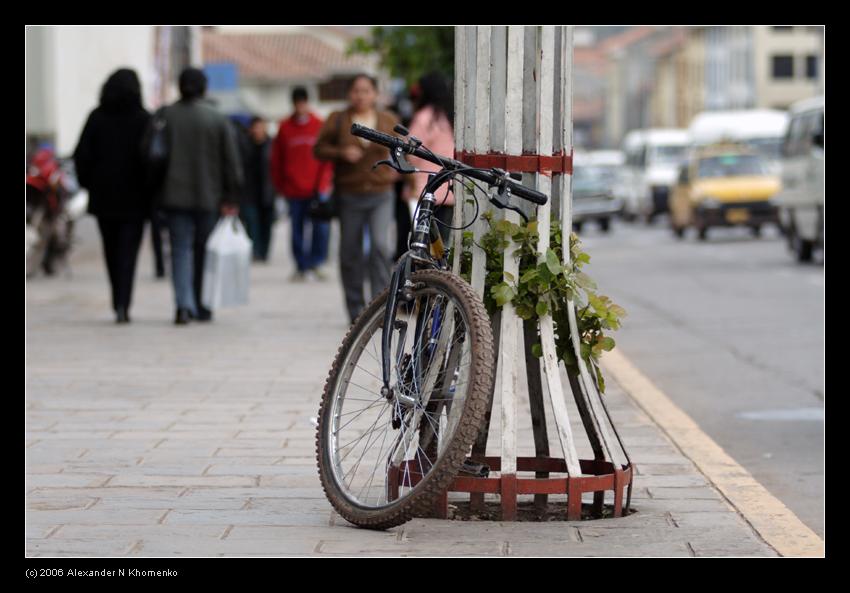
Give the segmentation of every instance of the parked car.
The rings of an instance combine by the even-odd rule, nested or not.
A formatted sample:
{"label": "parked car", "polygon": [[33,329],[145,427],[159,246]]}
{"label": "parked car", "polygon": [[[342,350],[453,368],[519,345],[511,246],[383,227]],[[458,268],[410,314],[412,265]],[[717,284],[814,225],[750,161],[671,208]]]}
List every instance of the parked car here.
{"label": "parked car", "polygon": [[823,249],[824,239],[824,97],[820,96],[795,103],[790,110],[790,121],[782,149],[782,190],[773,201],[779,208],[780,222],[788,240],[789,246],[801,262],[812,260],[815,248]]}
{"label": "parked car", "polygon": [[788,113],[779,110],[763,109],[749,109],[747,110],[708,111],[697,114],[692,120],[688,130],[692,142],[695,147],[703,147],[723,142],[734,142],[748,146],[764,158],[769,171],[779,174],[782,142],[788,125]]}
{"label": "parked car", "polygon": [[618,195],[624,202],[623,215],[628,221],[640,217],[651,223],[657,215],[668,211],[668,206],[670,191],[675,182],[678,169],[685,158],[690,141],[687,131],[678,129],[648,129],[629,132],[624,139],[622,147],[626,157],[625,178]]}
{"label": "parked car", "polygon": [[702,148],[694,152],[689,162],[681,167],[677,184],[673,192],[670,207],[670,221],[672,230],[677,237],[683,237],[688,226],[695,228],[700,240],[706,240],[708,228],[722,226],[749,226],[757,237],[764,223],[778,223],[777,209],[770,200],[781,189],[780,178],[770,171],[763,156],[747,146],[735,144],[726,144]]}
{"label": "parked car", "polygon": [[622,168],[625,162],[625,156],[621,151],[604,150],[602,151],[578,152],[574,153],[574,171],[572,181],[572,219],[574,229],[579,232],[586,221],[595,221],[603,232],[609,232],[611,218],[622,211],[623,201],[615,196],[615,190],[621,182]]}

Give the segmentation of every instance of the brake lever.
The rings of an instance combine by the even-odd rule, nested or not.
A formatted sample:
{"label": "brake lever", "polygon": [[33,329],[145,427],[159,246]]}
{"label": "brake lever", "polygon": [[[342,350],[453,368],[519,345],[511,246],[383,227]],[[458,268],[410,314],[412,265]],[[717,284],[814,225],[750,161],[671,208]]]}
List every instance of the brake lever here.
{"label": "brake lever", "polygon": [[416,172],[418,170],[407,161],[401,148],[397,148],[391,152],[391,160],[382,160],[376,163],[372,166],[372,170],[374,170],[381,165],[386,165],[398,172],[402,174],[407,174]]}
{"label": "brake lever", "polygon": [[526,214],[518,207],[510,204],[510,191],[508,187],[507,182],[503,180],[503,182],[499,184],[498,192],[489,196],[489,201],[499,208],[513,211],[519,214],[527,225],[529,220]]}

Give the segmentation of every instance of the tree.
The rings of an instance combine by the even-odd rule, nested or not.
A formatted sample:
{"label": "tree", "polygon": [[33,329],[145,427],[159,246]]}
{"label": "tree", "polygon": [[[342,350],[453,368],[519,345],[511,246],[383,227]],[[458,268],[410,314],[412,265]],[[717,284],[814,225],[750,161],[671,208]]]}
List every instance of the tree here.
{"label": "tree", "polygon": [[437,71],[454,80],[454,27],[420,27],[402,26],[396,27],[374,26],[369,37],[359,37],[353,40],[349,48],[349,53],[376,53],[380,56],[381,66],[387,69],[393,77],[404,79],[409,86],[414,83],[423,75],[432,71]]}

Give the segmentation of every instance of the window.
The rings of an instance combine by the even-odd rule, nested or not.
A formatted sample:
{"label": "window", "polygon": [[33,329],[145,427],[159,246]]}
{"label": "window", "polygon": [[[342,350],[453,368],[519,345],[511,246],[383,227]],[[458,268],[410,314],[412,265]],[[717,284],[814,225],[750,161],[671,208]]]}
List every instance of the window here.
{"label": "window", "polygon": [[807,126],[806,130],[811,142],[811,145],[823,148],[823,113],[816,111],[814,111],[807,115]]}
{"label": "window", "polygon": [[818,76],[817,68],[818,64],[817,55],[806,55],[806,77],[809,79],[816,79]]}
{"label": "window", "polygon": [[785,78],[793,78],[794,74],[793,61],[793,55],[777,55],[772,57],[772,75],[774,79]]}
{"label": "window", "polygon": [[784,154],[789,157],[798,156],[804,153],[806,148],[806,142],[805,138],[806,132],[806,122],[803,116],[797,115],[792,118],[786,136],[784,146]]}
{"label": "window", "polygon": [[765,169],[763,159],[757,155],[728,154],[718,156],[699,159],[697,176],[701,178],[725,177],[758,175],[765,175]]}

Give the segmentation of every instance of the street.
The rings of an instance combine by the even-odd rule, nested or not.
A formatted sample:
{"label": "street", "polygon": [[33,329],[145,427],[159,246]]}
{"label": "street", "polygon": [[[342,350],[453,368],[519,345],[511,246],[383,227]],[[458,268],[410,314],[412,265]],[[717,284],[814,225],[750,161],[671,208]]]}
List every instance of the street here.
{"label": "street", "polygon": [[823,265],[799,265],[786,250],[784,240],[774,228],[766,228],[762,239],[753,239],[747,229],[713,229],[703,244],[692,235],[677,242],[663,219],[653,225],[619,223],[605,236],[593,225],[586,225],[581,238],[592,259],[587,269],[602,290],[629,313],[616,337],[618,347],[730,455],[822,537],[824,528],[824,271]]}

